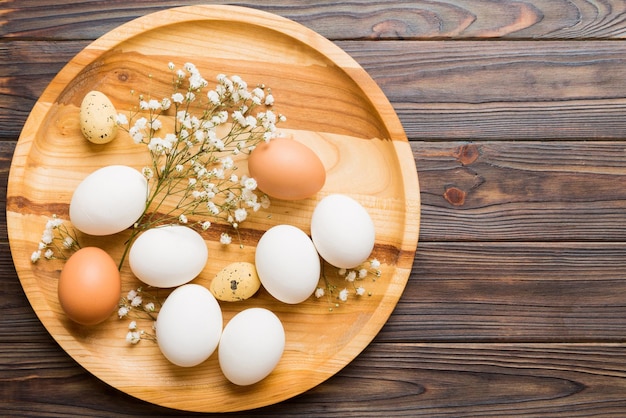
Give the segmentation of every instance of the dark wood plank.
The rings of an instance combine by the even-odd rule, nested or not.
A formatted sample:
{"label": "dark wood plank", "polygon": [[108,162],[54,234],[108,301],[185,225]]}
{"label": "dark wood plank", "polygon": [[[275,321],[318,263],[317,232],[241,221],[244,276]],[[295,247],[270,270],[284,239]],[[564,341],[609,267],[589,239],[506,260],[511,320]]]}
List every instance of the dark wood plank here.
{"label": "dark wood plank", "polygon": [[[624,345],[563,344],[382,344],[373,343],[355,360],[335,376],[303,395],[282,403],[253,411],[254,416],[314,416],[318,417],[373,416],[496,416],[560,414],[564,416],[620,416],[626,413],[626,357]],[[0,411],[3,416],[197,416],[144,403],[119,392],[91,376],[65,355],[54,349],[54,342],[34,344],[0,345],[0,361],[13,365],[3,372]],[[235,413],[228,416],[251,416],[251,413]],[[27,355],[15,356],[16,349]],[[128,373],[141,373],[130,369]]]}
{"label": "dark wood plank", "polygon": [[588,243],[421,243],[418,248],[410,280],[393,314],[377,337],[377,341],[418,342],[453,341],[459,343],[466,341],[621,342],[626,334],[626,283],[623,279],[626,268],[626,245],[622,243],[610,244]]}
{"label": "dark wood plank", "polygon": [[[461,343],[470,341],[615,342],[623,341],[626,333],[626,302],[623,296],[626,292],[626,282],[622,279],[626,268],[626,246],[585,243],[556,244],[476,243],[424,243],[419,246],[409,282],[392,316],[376,338],[376,342],[450,342]],[[1,244],[0,249],[0,267],[2,272],[3,314],[0,320],[0,336],[3,342],[31,341],[32,336],[25,339],[24,332],[30,332],[36,321],[14,271],[7,244]],[[372,285],[370,290],[376,293],[376,285]]]}
{"label": "dark wood plank", "polygon": [[16,143],[14,142],[0,141],[0,243],[8,243],[6,216],[6,200],[7,187],[11,161]]}
{"label": "dark wood plank", "polygon": [[[608,0],[600,3],[590,0],[530,0],[522,2],[511,0],[499,1],[479,0],[397,2],[393,4],[381,1],[331,2],[316,1],[296,4],[288,0],[276,0],[258,3],[241,0],[229,1],[217,0],[211,4],[229,4],[253,7],[295,20],[331,39],[462,39],[485,38],[524,39],[624,38],[626,31],[626,8],[621,0]],[[76,39],[92,39],[134,18],[156,11],[181,5],[178,1],[124,1],[66,1],[6,0],[7,9],[3,17],[7,24],[0,26],[0,36],[19,38],[42,38],[59,40]],[[206,3],[200,0],[184,2],[189,5]]]}
{"label": "dark wood plank", "polygon": [[[381,87],[394,106],[409,137],[415,140],[457,140],[480,139],[499,140],[566,139],[577,140],[626,139],[626,63],[626,43],[604,42],[547,41],[543,42],[415,42],[400,41],[378,42],[355,41],[337,43],[364,67]],[[0,58],[5,58],[6,64],[0,66],[0,139],[16,139],[30,110],[45,87],[63,65],[85,46],[87,42],[36,42],[15,41],[0,43]]]}
{"label": "dark wood plank", "polygon": [[416,142],[412,146],[418,171],[422,201],[420,241],[626,241],[626,191],[622,186],[626,181],[626,163],[624,147],[621,142],[600,141],[580,142],[550,141],[514,142]]}
{"label": "dark wood plank", "polygon": [[430,41],[426,42],[338,42],[340,46],[363,66],[383,90],[394,106],[409,137],[418,140],[481,139],[500,140],[573,139],[577,140],[626,138],[626,51],[626,43],[597,41],[577,42],[482,42],[442,42]]}
{"label": "dark wood plank", "polygon": [[[626,190],[618,186],[626,181],[626,162],[622,144],[614,142],[537,142],[413,142],[412,147],[418,170],[422,201],[420,242],[437,241],[588,241],[619,242],[626,241]],[[0,162],[5,162],[0,172],[0,241],[6,242],[5,205],[8,169],[15,143],[0,140]]]}
{"label": "dark wood plank", "polygon": [[32,108],[45,88],[57,73],[79,52],[89,43],[85,41],[67,42],[44,42],[12,41],[8,42],[0,42],[0,140],[16,140]]}

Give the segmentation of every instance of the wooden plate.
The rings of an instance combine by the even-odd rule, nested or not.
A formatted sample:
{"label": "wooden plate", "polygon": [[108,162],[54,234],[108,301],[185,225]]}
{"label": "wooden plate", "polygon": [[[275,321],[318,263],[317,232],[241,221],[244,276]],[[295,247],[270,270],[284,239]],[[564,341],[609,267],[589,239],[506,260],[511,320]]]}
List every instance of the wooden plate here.
{"label": "wooden plate", "polygon": [[[276,403],[299,394],[328,379],[356,357],[378,333],[396,305],[408,280],[418,239],[420,212],[419,187],[411,149],[395,112],[381,90],[355,61],[327,39],[292,21],[252,9],[227,6],[190,6],[154,13],[121,26],[92,43],[67,64],[46,89],[28,117],[15,151],[8,184],[7,222],[12,255],[23,288],[38,317],[62,348],[88,371],[114,387],[136,397],[163,406],[192,411],[217,412],[249,409]],[[250,306],[268,307],[282,319],[287,337],[284,355],[272,374],[258,384],[242,388],[229,383],[220,372],[216,353],[200,366],[186,369],[173,366],[160,354],[157,345],[145,340],[132,347],[125,342],[128,321],[113,317],[96,327],[83,327],[73,324],[64,315],[57,300],[56,285],[62,261],[29,262],[47,220],[53,213],[67,220],[69,200],[77,184],[90,172],[102,166],[123,163],[141,168],[147,160],[146,150],[122,135],[103,147],[87,143],[79,133],[78,108],[86,92],[99,89],[110,97],[119,112],[136,104],[129,90],[164,96],[169,94],[167,64],[170,60],[179,66],[192,61],[208,80],[220,73],[240,76],[251,85],[261,83],[271,87],[276,99],[276,109],[288,117],[281,130],[308,145],[320,156],[327,170],[327,184],[314,198],[293,202],[273,200],[271,207],[245,222],[243,245],[219,246],[219,224],[206,235],[211,260],[196,282],[208,285],[216,272],[233,260],[253,260],[256,240],[270,226],[289,222],[309,233],[310,216],[317,201],[329,193],[344,193],[357,199],[369,212],[375,224],[377,235],[373,256],[382,262],[382,277],[364,284],[372,296],[353,296],[333,309],[336,300],[312,297],[299,305],[284,305],[262,290],[246,303],[222,303],[225,324],[234,314]],[[82,236],[83,245],[99,245],[119,260],[127,233],[101,238]],[[125,265],[123,269],[123,293],[140,285]]]}

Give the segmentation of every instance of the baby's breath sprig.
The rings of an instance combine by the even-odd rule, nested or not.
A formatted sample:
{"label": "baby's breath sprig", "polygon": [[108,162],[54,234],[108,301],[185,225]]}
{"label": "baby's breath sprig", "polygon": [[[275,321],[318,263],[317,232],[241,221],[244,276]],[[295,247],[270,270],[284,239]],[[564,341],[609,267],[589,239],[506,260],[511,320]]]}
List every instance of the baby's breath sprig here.
{"label": "baby's breath sprig", "polygon": [[[118,114],[118,125],[128,132],[135,143],[147,145],[151,158],[151,165],[142,170],[150,185],[150,194],[147,199],[145,212],[136,224],[129,243],[142,231],[161,224],[174,223],[184,224],[205,230],[215,221],[229,224],[236,230],[247,219],[249,212],[269,207],[270,201],[266,195],[257,193],[257,184],[254,178],[236,173],[238,156],[249,154],[261,141],[269,141],[277,135],[276,125],[286,119],[270,109],[274,103],[274,98],[269,89],[261,85],[250,90],[246,82],[237,75],[229,77],[219,73],[214,89],[208,89],[209,84],[193,63],[185,63],[182,69],[169,62],[168,67],[172,74],[173,94],[160,100],[147,98],[140,94],[138,107],[129,113],[130,118],[123,114]],[[230,234],[221,238],[223,244],[229,243]]]}
{"label": "baby's breath sprig", "polygon": [[[340,268],[336,270],[336,277],[332,278],[326,274],[326,267],[324,263],[322,265],[322,274],[323,286],[318,286],[314,294],[317,299],[327,295],[332,304],[329,310],[333,312],[333,307],[338,308],[341,302],[346,302],[351,293],[357,297],[365,295],[372,296],[371,291],[367,291],[363,284],[366,278],[371,277],[371,281],[375,282],[377,278],[381,276],[380,261],[375,258],[367,262],[357,268],[351,269]],[[350,283],[341,289],[336,283],[336,278],[344,277],[344,282]],[[352,291],[347,289],[351,287]]]}
{"label": "baby's breath sprig", "polygon": [[67,260],[72,252],[81,248],[75,233],[66,226],[60,218],[53,214],[51,218],[47,221],[36,251],[31,254],[31,262],[36,263],[42,256],[47,260],[56,259]]}
{"label": "baby's breath sprig", "polygon": [[[131,344],[136,344],[142,339],[156,341],[156,335],[154,330],[154,326],[161,304],[159,298],[148,292],[145,292],[141,286],[139,288],[130,290],[125,297],[122,297],[119,303],[117,312],[119,319],[131,318],[126,336],[126,341]],[[146,331],[139,328],[136,319],[140,320],[145,319],[150,320],[152,324],[150,331]]]}
{"label": "baby's breath sprig", "polygon": [[[156,99],[138,94],[138,105],[125,114],[117,114],[117,125],[127,132],[135,143],[146,145],[152,164],[141,169],[150,186],[144,211],[135,224],[119,262],[120,270],[134,240],[141,232],[159,225],[176,223],[190,226],[205,231],[215,222],[229,224],[239,237],[239,228],[252,212],[269,207],[270,201],[267,195],[258,192],[256,180],[244,174],[239,176],[237,163],[240,158],[250,153],[259,143],[270,140],[278,135],[276,125],[286,119],[273,111],[274,98],[270,89],[261,84],[249,90],[247,83],[239,76],[217,75],[213,90],[193,63],[185,63],[182,69],[169,62],[168,67],[172,77],[173,93],[167,97]],[[47,225],[37,250],[30,255],[33,264],[43,257],[68,259],[68,251],[80,248],[74,235],[54,217]],[[227,245],[232,242],[231,233],[221,233],[220,244]],[[63,244],[58,246],[56,232],[62,236]]]}

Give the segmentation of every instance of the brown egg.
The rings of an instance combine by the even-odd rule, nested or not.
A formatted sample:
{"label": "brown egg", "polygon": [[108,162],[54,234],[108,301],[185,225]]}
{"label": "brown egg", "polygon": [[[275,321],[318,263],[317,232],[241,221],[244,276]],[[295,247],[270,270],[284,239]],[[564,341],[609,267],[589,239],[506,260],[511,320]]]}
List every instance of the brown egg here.
{"label": "brown egg", "polygon": [[58,295],[61,306],[70,319],[82,325],[95,325],[107,319],[117,307],[120,299],[121,291],[121,280],[120,273],[115,262],[110,255],[100,248],[92,247],[86,247],[79,250],[68,259],[63,268],[58,283]]}
{"label": "brown egg", "polygon": [[287,200],[298,200],[313,196],[323,187],[326,177],[326,171],[319,157],[307,146],[293,139],[279,137],[257,146],[249,156],[248,165],[250,174],[256,181],[259,189],[271,197]]}

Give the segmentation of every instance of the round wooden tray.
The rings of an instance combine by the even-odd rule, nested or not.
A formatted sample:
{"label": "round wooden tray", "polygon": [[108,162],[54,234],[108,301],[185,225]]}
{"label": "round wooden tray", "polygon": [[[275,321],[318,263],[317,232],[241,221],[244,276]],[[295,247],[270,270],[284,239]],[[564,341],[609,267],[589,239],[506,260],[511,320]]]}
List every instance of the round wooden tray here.
{"label": "round wooden tray", "polygon": [[[331,42],[299,24],[275,15],[246,8],[227,6],[190,6],[158,12],[122,25],[86,47],[55,77],[34,107],[24,127],[13,157],[8,186],[7,217],[10,246],[21,284],[36,314],[61,347],[88,371],[117,389],[155,404],[190,411],[217,412],[250,409],[276,403],[300,394],[329,378],[355,358],[374,339],[398,302],[409,276],[418,240],[420,213],[419,187],[413,156],[399,119],[379,87],[353,59]],[[208,285],[216,272],[235,259],[253,261],[256,242],[266,228],[286,222],[309,232],[310,215],[317,201],[329,193],[344,193],[360,201],[372,216],[377,234],[373,256],[382,262],[382,276],[375,282],[365,283],[372,296],[352,297],[331,311],[335,300],[312,298],[298,305],[281,304],[263,290],[244,303],[221,303],[225,322],[246,307],[263,306],[277,313],[286,328],[286,349],[272,375],[250,387],[236,387],[222,376],[215,353],[200,366],[185,369],[172,365],[160,354],[157,345],[145,340],[134,346],[125,343],[128,321],[113,317],[96,327],[81,327],[66,319],[57,300],[56,287],[62,260],[30,262],[47,220],[53,214],[68,220],[68,205],[74,189],[85,176],[99,167],[118,163],[141,167],[147,162],[147,150],[121,135],[105,146],[91,145],[80,134],[78,115],[81,100],[89,90],[101,90],[110,97],[119,112],[136,105],[131,90],[163,97],[169,93],[168,61],[180,66],[192,61],[209,81],[219,73],[240,76],[251,85],[262,83],[271,87],[276,100],[276,110],[288,117],[280,129],[311,147],[320,156],[327,170],[327,184],[314,198],[293,202],[273,200],[271,207],[246,220],[242,234],[243,247],[219,245],[219,225],[206,236],[211,261],[195,282]],[[127,233],[101,238],[83,236],[83,245],[98,245],[119,260]],[[124,293],[141,285],[125,265],[122,269]]]}

